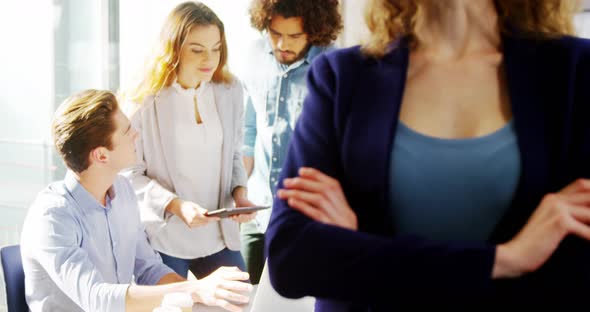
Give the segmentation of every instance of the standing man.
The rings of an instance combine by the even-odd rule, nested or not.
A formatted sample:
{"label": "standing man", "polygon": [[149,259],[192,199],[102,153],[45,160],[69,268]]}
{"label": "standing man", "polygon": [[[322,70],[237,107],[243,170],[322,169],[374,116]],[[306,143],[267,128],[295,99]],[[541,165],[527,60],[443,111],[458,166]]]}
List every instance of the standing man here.
{"label": "standing man", "polygon": [[28,212],[22,232],[21,249],[25,281],[26,301],[31,311],[104,311],[115,312],[150,311],[160,304],[164,295],[171,292],[187,292],[195,302],[222,307],[230,311],[242,311],[236,302],[248,302],[248,296],[241,293],[250,291],[251,285],[240,281],[248,279],[248,274],[237,269],[223,267],[201,280],[187,281],[162,263],[160,256],[149,244],[140,219],[137,199],[131,184],[118,172],[136,163],[135,143],[138,134],[118,107],[116,97],[109,91],[88,90],[68,98],[57,110],[53,124],[54,145],[68,168],[65,180],[52,183],[38,195]]}
{"label": "standing man", "polygon": [[[311,63],[316,56],[333,48],[333,43],[343,27],[337,0],[253,0],[250,9],[250,17],[252,26],[262,32],[265,38],[256,42],[247,59],[253,67],[247,71],[249,75],[243,79],[246,90],[245,135],[243,152],[245,166],[250,177],[248,185],[250,200],[258,204],[272,205],[275,190],[292,133],[302,108],[303,101],[307,93],[306,84],[306,75]],[[264,266],[264,234],[270,218],[270,210],[258,212],[257,218],[251,222],[242,224],[241,232],[242,252],[253,284],[257,284]]]}

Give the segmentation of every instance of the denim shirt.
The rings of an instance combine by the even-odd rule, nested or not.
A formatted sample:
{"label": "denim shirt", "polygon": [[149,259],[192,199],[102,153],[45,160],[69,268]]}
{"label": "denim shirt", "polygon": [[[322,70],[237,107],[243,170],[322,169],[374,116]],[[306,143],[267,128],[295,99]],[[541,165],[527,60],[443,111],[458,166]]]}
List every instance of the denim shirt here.
{"label": "denim shirt", "polygon": [[[271,205],[275,194],[278,180],[287,151],[292,133],[301,111],[304,99],[307,93],[306,82],[306,75],[312,61],[317,56],[334,48],[333,46],[323,47],[311,46],[305,57],[290,65],[285,65],[278,62],[272,52],[272,48],[267,37],[256,42],[250,56],[252,67],[248,72],[248,77],[243,79],[245,89],[245,122],[244,145],[242,152],[244,156],[254,157],[254,167],[248,183],[248,189],[249,199],[257,204],[266,205]],[[270,216],[270,210],[258,211],[256,220],[259,230],[264,233]]]}
{"label": "denim shirt", "polygon": [[68,171],[63,181],[54,182],[39,194],[29,210],[24,225],[21,240],[21,248],[25,278],[25,292],[27,302],[31,311],[125,311],[125,301],[127,289],[132,282],[142,285],[155,285],[165,275],[174,272],[162,263],[160,255],[152,249],[147,239],[139,214],[136,197],[130,183],[123,176],[118,176],[109,190],[105,206],[101,205],[78,181],[72,172]]}

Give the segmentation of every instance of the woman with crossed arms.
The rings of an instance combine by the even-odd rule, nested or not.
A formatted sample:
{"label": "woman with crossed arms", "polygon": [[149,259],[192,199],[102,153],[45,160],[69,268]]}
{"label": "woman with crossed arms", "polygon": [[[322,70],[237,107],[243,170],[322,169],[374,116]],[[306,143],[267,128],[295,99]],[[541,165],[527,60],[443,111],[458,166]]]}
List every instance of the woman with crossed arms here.
{"label": "woman with crossed arms", "polygon": [[270,278],[277,291],[286,297],[317,296],[316,311],[387,311],[402,303],[477,308],[515,304],[583,304],[590,287],[590,116],[590,41],[573,37],[572,19],[575,1],[543,0],[372,0],[366,17],[371,34],[367,45],[340,50],[316,59],[308,77],[309,93],[293,136],[266,237]]}

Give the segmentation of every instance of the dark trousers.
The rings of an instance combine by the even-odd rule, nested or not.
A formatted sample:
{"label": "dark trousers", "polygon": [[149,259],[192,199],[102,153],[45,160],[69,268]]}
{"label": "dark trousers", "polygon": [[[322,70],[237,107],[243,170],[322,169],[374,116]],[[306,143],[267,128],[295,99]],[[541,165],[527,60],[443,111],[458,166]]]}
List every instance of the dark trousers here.
{"label": "dark trousers", "polygon": [[187,278],[188,272],[190,270],[198,280],[207,276],[222,266],[234,266],[239,268],[243,271],[246,271],[246,266],[240,252],[238,251],[233,251],[226,248],[219,252],[205,257],[193,259],[183,259],[170,256],[160,252],[160,254],[164,263],[182,277]]}
{"label": "dark trousers", "polygon": [[252,284],[258,284],[263,270],[266,257],[264,253],[264,234],[259,232],[258,228],[256,226],[255,221],[253,221],[242,224],[240,233],[241,237],[241,250]]}

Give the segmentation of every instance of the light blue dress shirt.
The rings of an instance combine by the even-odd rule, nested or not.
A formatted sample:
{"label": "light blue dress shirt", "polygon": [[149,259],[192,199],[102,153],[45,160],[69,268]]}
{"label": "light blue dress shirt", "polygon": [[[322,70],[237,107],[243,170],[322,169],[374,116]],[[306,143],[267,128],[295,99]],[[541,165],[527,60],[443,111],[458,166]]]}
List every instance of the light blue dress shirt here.
{"label": "light blue dress shirt", "polygon": [[25,278],[26,299],[31,311],[125,311],[125,299],[128,286],[133,282],[144,285],[154,285],[165,275],[174,272],[162,263],[160,256],[150,247],[140,220],[136,197],[130,184],[123,176],[118,176],[108,192],[106,206],[102,206],[77,180],[74,174],[68,170],[64,180],[52,183],[38,195],[28,212],[24,225],[21,240],[21,248]]}
{"label": "light blue dress shirt", "polygon": [[[334,46],[323,47],[311,46],[305,57],[290,65],[285,65],[278,62],[273,54],[269,39],[266,37],[256,42],[248,59],[257,60],[251,62],[253,67],[249,71],[247,77],[243,78],[246,96],[244,145],[242,152],[244,156],[254,157],[254,168],[249,180],[248,187],[249,199],[257,204],[266,205],[271,205],[275,194],[279,177],[287,152],[289,142],[296,123],[301,111],[304,99],[307,93],[306,82],[306,76],[313,59],[322,53],[334,49]],[[259,230],[265,232],[270,216],[271,209],[258,211],[256,220]]]}

